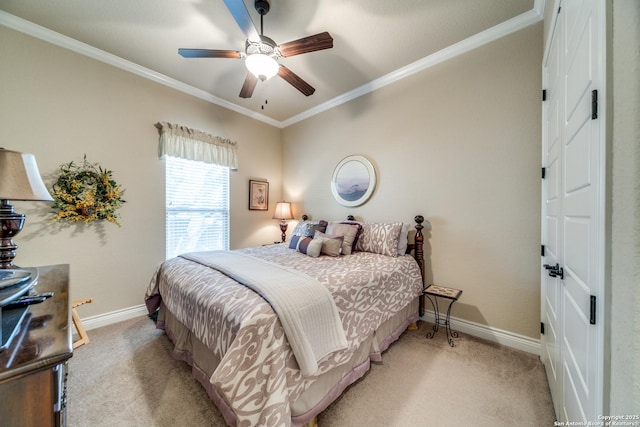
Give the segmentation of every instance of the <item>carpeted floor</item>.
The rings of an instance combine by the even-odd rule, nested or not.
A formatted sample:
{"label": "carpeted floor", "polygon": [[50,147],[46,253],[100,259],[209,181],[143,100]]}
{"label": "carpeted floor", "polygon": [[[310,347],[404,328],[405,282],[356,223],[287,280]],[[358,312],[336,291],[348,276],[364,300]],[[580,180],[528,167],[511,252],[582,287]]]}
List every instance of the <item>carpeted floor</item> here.
{"label": "carpeted floor", "polygon": [[[553,426],[555,418],[543,366],[537,356],[461,334],[454,348],[448,346],[442,329],[432,340],[424,338],[431,324],[419,322],[419,330],[406,332],[383,356],[383,364],[374,364],[366,376],[348,389],[340,398],[318,417],[319,427],[365,426],[369,427],[408,426]],[[91,342],[76,349],[69,364],[67,422],[70,427],[103,426],[211,427],[225,426],[223,419],[201,386],[191,376],[190,367],[170,357],[172,347],[166,336],[145,316],[89,331]]]}

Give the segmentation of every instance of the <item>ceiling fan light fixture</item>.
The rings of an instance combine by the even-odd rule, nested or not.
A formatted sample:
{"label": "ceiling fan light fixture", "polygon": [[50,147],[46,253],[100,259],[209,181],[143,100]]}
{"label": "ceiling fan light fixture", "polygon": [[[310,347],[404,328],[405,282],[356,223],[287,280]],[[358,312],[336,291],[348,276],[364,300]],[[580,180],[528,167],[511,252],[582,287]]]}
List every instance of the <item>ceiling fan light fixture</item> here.
{"label": "ceiling fan light fixture", "polygon": [[185,58],[229,58],[244,59],[247,71],[239,96],[246,99],[251,97],[258,81],[265,81],[277,75],[304,95],[309,96],[315,92],[314,88],[283,64],[279,64],[279,59],[316,51],[333,48],[333,39],[328,32],[324,32],[294,40],[279,45],[272,39],[263,34],[263,18],[270,10],[270,0],[254,0],[254,6],[260,17],[260,33],[255,26],[245,4],[246,0],[224,0],[225,5],[246,37],[245,46],[245,52],[234,50],[206,49],[178,49],[178,53]]}
{"label": "ceiling fan light fixture", "polygon": [[245,64],[248,70],[256,77],[263,81],[267,80],[276,75],[279,69],[279,63],[271,56],[259,53],[255,53],[247,56],[245,60]]}

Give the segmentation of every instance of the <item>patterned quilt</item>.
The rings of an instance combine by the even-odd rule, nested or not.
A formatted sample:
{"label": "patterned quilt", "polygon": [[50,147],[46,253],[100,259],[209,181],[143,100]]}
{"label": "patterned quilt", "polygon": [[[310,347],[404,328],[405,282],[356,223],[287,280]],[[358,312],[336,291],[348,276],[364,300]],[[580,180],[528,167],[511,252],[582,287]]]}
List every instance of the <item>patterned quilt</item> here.
{"label": "patterned quilt", "polygon": [[168,260],[159,267],[150,283],[145,296],[148,308],[153,309],[150,303],[159,297],[168,310],[198,338],[221,362],[209,380],[236,416],[238,426],[289,426],[291,419],[291,405],[305,389],[321,375],[349,360],[359,345],[383,323],[423,292],[419,266],[411,256],[391,257],[365,252],[357,252],[349,256],[312,258],[279,244],[236,251],[300,271],[315,278],[329,289],[336,303],[348,343],[348,348],[329,354],[318,362],[319,368],[314,376],[304,377],[300,371],[277,316],[269,304],[256,293],[215,270],[180,257]]}

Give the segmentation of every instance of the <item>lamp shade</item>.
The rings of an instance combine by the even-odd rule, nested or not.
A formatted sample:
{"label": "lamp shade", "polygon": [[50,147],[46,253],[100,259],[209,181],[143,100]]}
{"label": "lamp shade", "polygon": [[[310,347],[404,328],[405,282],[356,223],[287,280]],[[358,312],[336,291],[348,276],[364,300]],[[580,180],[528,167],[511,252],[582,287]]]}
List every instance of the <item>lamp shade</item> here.
{"label": "lamp shade", "polygon": [[293,219],[292,208],[290,202],[286,202],[277,202],[275,212],[273,218],[274,219],[286,220]]}
{"label": "lamp shade", "polygon": [[279,70],[279,64],[273,57],[260,53],[256,53],[247,56],[245,60],[245,66],[253,75],[263,81],[267,80],[276,75]]}
{"label": "lamp shade", "polygon": [[22,200],[45,201],[54,201],[41,178],[36,162],[35,157],[31,154],[17,152],[0,148],[0,200]]}

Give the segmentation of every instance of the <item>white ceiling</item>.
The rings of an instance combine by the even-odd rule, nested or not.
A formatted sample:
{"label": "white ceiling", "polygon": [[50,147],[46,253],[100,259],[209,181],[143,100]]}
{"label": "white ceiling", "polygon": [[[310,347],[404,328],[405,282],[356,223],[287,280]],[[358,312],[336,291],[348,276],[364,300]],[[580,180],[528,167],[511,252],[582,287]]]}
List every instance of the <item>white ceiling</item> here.
{"label": "white ceiling", "polygon": [[[276,126],[283,127],[439,62],[539,21],[544,7],[544,0],[271,0],[271,10],[264,18],[264,34],[280,44],[327,30],[334,39],[334,48],[279,60],[316,89],[313,95],[306,97],[277,76],[265,82],[259,82],[251,99],[242,99],[238,95],[247,73],[242,59],[186,59],[177,54],[178,47],[244,50],[245,37],[221,0],[0,0],[0,24],[7,26],[147,77]],[[253,0],[243,0],[259,32],[260,20],[253,6]]]}

